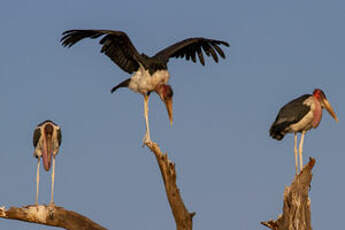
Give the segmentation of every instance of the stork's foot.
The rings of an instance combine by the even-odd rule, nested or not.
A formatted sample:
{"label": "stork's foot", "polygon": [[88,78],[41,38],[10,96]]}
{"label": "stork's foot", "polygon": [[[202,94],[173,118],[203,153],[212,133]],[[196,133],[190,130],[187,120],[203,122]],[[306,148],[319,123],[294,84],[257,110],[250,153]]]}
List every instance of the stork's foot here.
{"label": "stork's foot", "polygon": [[146,133],[143,139],[143,142],[142,147],[143,147],[147,144],[151,142],[152,142],[149,134],[147,133]]}
{"label": "stork's foot", "polygon": [[51,201],[48,206],[53,208],[56,207],[55,203],[53,202],[55,201]]}

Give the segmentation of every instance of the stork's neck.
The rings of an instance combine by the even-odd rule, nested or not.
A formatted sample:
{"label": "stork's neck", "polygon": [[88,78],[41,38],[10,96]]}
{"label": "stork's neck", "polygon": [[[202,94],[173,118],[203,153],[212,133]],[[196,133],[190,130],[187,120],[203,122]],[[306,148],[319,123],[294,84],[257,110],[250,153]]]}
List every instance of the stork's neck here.
{"label": "stork's neck", "polygon": [[312,122],[312,126],[313,128],[317,128],[322,118],[322,107],[320,102],[314,95],[313,97],[314,105],[314,109],[313,113],[314,117]]}

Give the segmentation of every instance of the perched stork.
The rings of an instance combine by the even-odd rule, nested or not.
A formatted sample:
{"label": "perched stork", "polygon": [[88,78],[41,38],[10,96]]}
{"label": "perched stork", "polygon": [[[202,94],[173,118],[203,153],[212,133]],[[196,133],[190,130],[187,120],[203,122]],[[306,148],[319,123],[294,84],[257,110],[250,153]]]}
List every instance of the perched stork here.
{"label": "perched stork", "polygon": [[49,171],[51,164],[51,160],[53,156],[52,167],[52,175],[51,194],[51,198],[50,205],[54,205],[53,197],[54,193],[54,188],[55,166],[55,157],[58,153],[61,142],[61,130],[59,126],[50,120],[47,120],[39,124],[38,124],[34,131],[33,135],[34,155],[38,159],[37,164],[36,187],[36,195],[35,204],[38,205],[39,183],[39,176],[40,158],[43,157],[43,163],[45,171]]}
{"label": "perched stork", "polygon": [[324,93],[321,89],[315,89],[312,95],[308,94],[303,95],[291,101],[287,104],[282,107],[279,112],[276,119],[272,125],[270,129],[270,136],[275,139],[282,140],[285,134],[290,133],[294,133],[294,149],[296,168],[296,175],[298,172],[297,145],[297,132],[301,132],[301,138],[299,147],[299,151],[300,171],[303,167],[303,160],[302,155],[304,136],[306,132],[312,128],[317,128],[321,120],[322,116],[322,109],[325,108],[334,119],[338,122],[338,119],[332,107],[328,101]]}
{"label": "perched stork", "polygon": [[126,33],[121,31],[101,30],[69,30],[64,32],[61,41],[63,46],[71,47],[79,41],[85,38],[90,38],[94,39],[104,35],[100,42],[102,46],[101,52],[106,55],[125,72],[133,75],[129,78],[112,88],[111,93],[122,87],[127,87],[133,91],[144,95],[144,107],[146,126],[146,133],[144,139],[144,144],[150,141],[150,133],[148,115],[148,102],[150,93],[155,92],[159,95],[161,100],[165,103],[167,111],[169,116],[170,124],[172,124],[173,118],[172,102],[173,92],[172,88],[167,83],[170,77],[167,68],[167,64],[170,58],[186,58],[186,60],[191,60],[195,63],[198,55],[201,65],[205,64],[202,49],[207,56],[212,56],[215,62],[218,62],[218,55],[225,59],[225,55],[219,45],[230,46],[227,42],[223,41],[203,38],[190,38],[176,43],[160,51],[151,57],[144,54],[140,54],[130,40]]}

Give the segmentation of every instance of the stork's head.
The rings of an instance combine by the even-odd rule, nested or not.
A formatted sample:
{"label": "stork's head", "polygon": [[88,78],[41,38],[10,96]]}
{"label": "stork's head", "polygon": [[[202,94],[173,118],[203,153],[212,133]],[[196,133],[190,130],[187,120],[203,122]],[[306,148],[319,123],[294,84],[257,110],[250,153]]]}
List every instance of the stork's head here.
{"label": "stork's head", "polygon": [[320,103],[322,107],[322,108],[326,108],[326,109],[333,118],[338,122],[338,119],[332,107],[328,101],[324,93],[321,89],[315,89],[313,93],[313,95]]}
{"label": "stork's head", "polygon": [[169,116],[170,123],[172,126],[173,118],[173,112],[172,103],[173,103],[172,99],[173,95],[173,91],[170,85],[162,84],[160,85],[158,85],[156,89],[155,88],[156,93],[160,96],[161,100],[165,103],[167,111]]}
{"label": "stork's head", "polygon": [[37,156],[42,156],[45,170],[48,171],[50,168],[52,155],[54,155],[58,152],[60,144],[61,144],[61,130],[59,126],[53,122],[49,120],[46,120],[38,125],[34,132],[33,140],[34,148],[35,146],[35,151]]}

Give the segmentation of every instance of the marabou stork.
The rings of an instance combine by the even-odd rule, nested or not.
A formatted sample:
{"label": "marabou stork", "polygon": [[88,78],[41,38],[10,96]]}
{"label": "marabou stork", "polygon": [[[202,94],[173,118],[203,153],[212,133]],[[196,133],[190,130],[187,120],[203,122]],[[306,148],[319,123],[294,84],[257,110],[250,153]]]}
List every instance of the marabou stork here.
{"label": "marabou stork", "polygon": [[144,54],[140,54],[130,40],[126,33],[121,31],[101,30],[69,30],[64,32],[61,40],[63,47],[70,47],[79,41],[85,38],[90,38],[94,39],[104,35],[100,42],[102,46],[101,53],[105,53],[108,57],[124,71],[133,75],[111,89],[111,93],[122,87],[127,87],[133,91],[144,95],[144,110],[146,126],[146,133],[144,139],[144,144],[151,141],[148,116],[148,102],[150,93],[155,92],[159,95],[161,100],[165,103],[167,111],[169,116],[170,124],[172,124],[173,118],[172,102],[173,92],[171,86],[167,84],[170,76],[168,72],[167,65],[170,58],[186,58],[186,60],[191,60],[195,63],[197,60],[196,56],[198,56],[201,64],[205,65],[202,49],[207,56],[212,56],[215,62],[218,62],[218,55],[225,59],[225,55],[219,45],[229,46],[228,42],[204,38],[189,38],[176,43],[160,51],[151,57]]}
{"label": "marabou stork", "polygon": [[54,193],[55,166],[55,157],[58,153],[61,142],[61,130],[59,126],[50,120],[47,120],[39,124],[38,124],[34,131],[33,135],[34,155],[38,159],[37,164],[36,187],[36,195],[35,204],[38,205],[39,183],[39,176],[40,158],[43,157],[43,163],[45,171],[49,171],[51,164],[51,160],[53,156],[52,167],[52,175],[51,194],[51,198],[50,205],[54,205],[53,197]]}
{"label": "marabou stork", "polygon": [[270,136],[275,139],[282,140],[285,134],[290,133],[294,133],[294,149],[296,168],[296,175],[298,172],[297,145],[297,132],[301,132],[301,138],[299,146],[299,151],[300,171],[303,167],[303,161],[302,154],[304,138],[305,133],[312,128],[317,128],[321,120],[322,116],[322,109],[325,108],[334,119],[338,122],[338,119],[332,107],[328,101],[324,93],[321,89],[315,89],[312,95],[308,94],[303,95],[291,101],[287,104],[282,107],[279,112],[276,118],[270,129]]}

